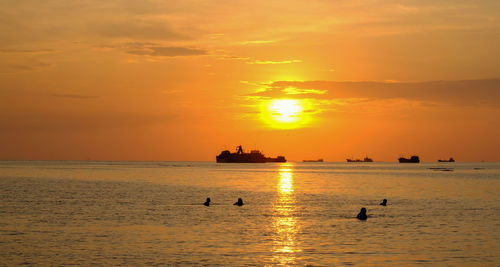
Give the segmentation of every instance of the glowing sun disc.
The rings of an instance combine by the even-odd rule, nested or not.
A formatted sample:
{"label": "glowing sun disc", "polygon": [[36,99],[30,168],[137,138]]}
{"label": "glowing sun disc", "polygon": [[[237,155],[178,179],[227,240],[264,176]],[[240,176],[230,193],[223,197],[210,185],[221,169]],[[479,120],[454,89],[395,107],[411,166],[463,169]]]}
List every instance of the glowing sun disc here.
{"label": "glowing sun disc", "polygon": [[260,108],[261,110],[260,117],[270,128],[277,129],[292,129],[301,128],[311,123],[312,119],[311,115],[314,113],[310,112],[312,108],[310,101],[302,99],[274,99],[261,102]]}
{"label": "glowing sun disc", "polygon": [[274,119],[280,122],[294,122],[300,119],[300,114],[302,111],[302,107],[298,100],[281,99],[271,101],[270,105],[270,109],[272,113]]}

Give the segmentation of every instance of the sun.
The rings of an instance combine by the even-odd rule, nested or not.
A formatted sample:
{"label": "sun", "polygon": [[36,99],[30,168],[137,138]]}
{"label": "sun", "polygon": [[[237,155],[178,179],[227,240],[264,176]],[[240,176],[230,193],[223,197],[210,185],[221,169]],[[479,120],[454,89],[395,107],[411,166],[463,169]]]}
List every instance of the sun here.
{"label": "sun", "polygon": [[281,122],[285,122],[289,123],[294,122],[300,119],[300,114],[302,111],[302,107],[298,100],[282,99],[277,99],[279,100],[274,100],[270,102],[270,106],[269,108],[272,113],[273,118],[277,121]]}
{"label": "sun", "polygon": [[261,112],[262,120],[268,124],[271,128],[280,129],[292,129],[304,127],[310,120],[310,115],[306,112],[306,108],[307,104],[305,101],[296,99],[273,99],[264,102],[261,107]]}

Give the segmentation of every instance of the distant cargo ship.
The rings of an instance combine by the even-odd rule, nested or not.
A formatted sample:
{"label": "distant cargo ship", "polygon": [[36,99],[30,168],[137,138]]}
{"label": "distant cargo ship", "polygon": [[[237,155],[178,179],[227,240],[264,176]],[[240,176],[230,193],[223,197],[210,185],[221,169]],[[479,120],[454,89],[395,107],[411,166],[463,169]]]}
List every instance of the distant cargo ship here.
{"label": "distant cargo ship", "polygon": [[347,162],[373,162],[373,159],[370,158],[366,156],[363,160],[357,159],[346,159]]}
{"label": "distant cargo ship", "polygon": [[418,156],[411,156],[411,158],[409,159],[402,157],[398,159],[399,163],[420,163],[420,160]]}
{"label": "distant cargo ship", "polygon": [[455,162],[454,158],[452,157],[450,157],[449,160],[443,160],[439,159],[438,162]]}
{"label": "distant cargo ship", "polygon": [[323,159],[318,159],[316,160],[303,160],[303,162],[323,162]]}
{"label": "distant cargo ship", "polygon": [[256,150],[251,150],[250,153],[245,153],[242,148],[242,146],[238,146],[237,152],[232,153],[228,150],[222,151],[216,158],[216,163],[255,163],[278,162],[286,162],[285,156],[280,156],[273,158],[265,157],[260,151]]}

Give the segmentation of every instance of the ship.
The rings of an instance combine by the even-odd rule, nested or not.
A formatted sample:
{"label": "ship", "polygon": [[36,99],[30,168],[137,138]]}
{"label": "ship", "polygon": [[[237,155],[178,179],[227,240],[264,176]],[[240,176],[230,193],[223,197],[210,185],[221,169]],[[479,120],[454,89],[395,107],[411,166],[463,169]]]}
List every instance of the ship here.
{"label": "ship", "polygon": [[303,160],[303,162],[323,162],[323,159],[319,158],[321,159],[313,160]]}
{"label": "ship", "polygon": [[346,159],[347,162],[373,162],[373,159],[372,159],[367,156],[362,160],[360,159]]}
{"label": "ship", "polygon": [[216,163],[255,163],[278,162],[286,162],[285,156],[278,156],[275,158],[266,157],[258,150],[252,150],[248,153],[244,152],[242,146],[240,145],[235,153],[232,153],[228,150],[223,150],[220,154],[216,156]]}
{"label": "ship", "polygon": [[438,159],[438,162],[455,162],[454,158],[452,157],[450,157],[449,160],[444,160]]}
{"label": "ship", "polygon": [[411,158],[406,158],[402,157],[398,159],[399,163],[420,163],[420,160],[418,156],[411,156]]}

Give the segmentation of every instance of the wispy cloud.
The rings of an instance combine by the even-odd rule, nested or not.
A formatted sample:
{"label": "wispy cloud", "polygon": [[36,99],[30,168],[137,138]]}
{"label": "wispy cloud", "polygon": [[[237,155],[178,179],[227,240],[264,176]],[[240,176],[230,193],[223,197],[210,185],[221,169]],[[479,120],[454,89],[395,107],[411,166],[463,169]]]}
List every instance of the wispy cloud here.
{"label": "wispy cloud", "polygon": [[171,27],[167,21],[161,20],[138,18],[133,19],[127,18],[112,21],[94,22],[89,27],[94,30],[98,34],[104,37],[111,38],[134,38],[158,40],[183,40],[190,39],[190,37]]}
{"label": "wispy cloud", "polygon": [[224,60],[233,60],[246,61],[252,59],[249,57],[240,57],[232,55],[219,55],[218,54],[217,59]]}
{"label": "wispy cloud", "polygon": [[242,80],[241,82],[240,80],[240,83],[253,86],[261,87],[265,86],[269,86],[269,83],[262,83],[261,81],[261,83],[246,81]]}
{"label": "wispy cloud", "polygon": [[171,89],[169,90],[163,90],[162,93],[168,95],[180,93],[184,92],[183,90]]}
{"label": "wispy cloud", "polygon": [[3,66],[0,65],[0,73],[15,73],[26,72],[42,70],[42,69],[49,68],[54,66],[54,64],[43,62],[28,62],[30,63],[14,64],[7,64]]}
{"label": "wispy cloud", "polygon": [[202,55],[206,55],[207,51],[203,49],[184,47],[152,47],[153,52],[150,54],[153,56],[170,56],[168,57],[177,56],[185,56]]}
{"label": "wispy cloud", "polygon": [[251,41],[245,41],[238,43],[244,45],[263,44],[267,44],[274,43],[277,41],[271,40],[255,40]]}
{"label": "wispy cloud", "polygon": [[0,53],[14,53],[31,54],[50,53],[51,53],[56,51],[52,49],[0,49]]}
{"label": "wispy cloud", "polygon": [[146,125],[156,124],[172,118],[176,115],[170,114],[148,114],[129,112],[113,112],[109,111],[103,112],[57,112],[41,111],[37,112],[29,111],[24,111],[13,114],[0,113],[0,130],[5,133],[10,132],[39,131],[89,131],[97,129],[124,128],[134,128]]}
{"label": "wispy cloud", "polygon": [[260,60],[256,60],[247,62],[247,64],[263,64],[261,65],[268,64],[286,64],[299,63],[303,62],[302,60],[294,59],[292,60],[286,60],[278,61],[264,60],[266,61]]}
{"label": "wispy cloud", "polygon": [[185,47],[175,46],[170,47],[168,46],[156,46],[154,47],[145,47],[141,49],[128,50],[127,53],[137,55],[157,56],[162,57],[190,56],[208,55],[206,50],[198,48]]}
{"label": "wispy cloud", "polygon": [[314,94],[323,95],[327,93],[327,90],[308,89],[302,89],[294,87],[288,87],[281,90],[284,93],[288,95],[297,95]]}
{"label": "wispy cloud", "polygon": [[346,82],[324,81],[277,81],[273,83],[263,91],[251,94],[252,96],[271,97],[273,98],[296,94],[306,97],[322,99],[357,99],[361,100],[394,99],[405,99],[411,101],[418,101],[433,104],[447,104],[467,106],[492,106],[500,109],[500,78],[496,79],[488,79],[445,81],[413,82],[399,82],[395,81],[387,82]]}
{"label": "wispy cloud", "polygon": [[99,96],[93,95],[89,95],[71,94],[51,94],[50,96],[61,98],[81,99],[94,99],[99,98]]}

